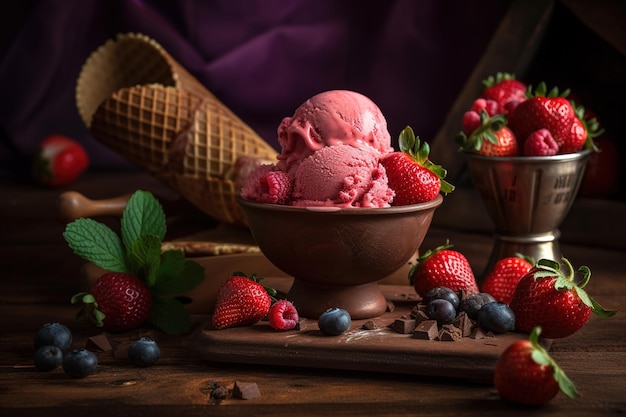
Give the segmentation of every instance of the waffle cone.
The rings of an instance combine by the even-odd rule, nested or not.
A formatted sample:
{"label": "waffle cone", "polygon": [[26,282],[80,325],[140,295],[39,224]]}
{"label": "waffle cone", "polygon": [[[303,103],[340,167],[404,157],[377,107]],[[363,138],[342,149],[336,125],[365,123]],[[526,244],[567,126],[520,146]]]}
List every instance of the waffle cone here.
{"label": "waffle cone", "polygon": [[245,224],[245,217],[236,200],[240,188],[237,179],[232,176],[239,158],[250,157],[274,162],[277,152],[181,66],[158,44],[150,38],[137,34],[121,34],[114,40],[110,40],[94,52],[84,64],[77,83],[76,98],[79,114],[95,139],[117,152],[131,162],[163,181],[204,212],[217,219],[229,223]]}

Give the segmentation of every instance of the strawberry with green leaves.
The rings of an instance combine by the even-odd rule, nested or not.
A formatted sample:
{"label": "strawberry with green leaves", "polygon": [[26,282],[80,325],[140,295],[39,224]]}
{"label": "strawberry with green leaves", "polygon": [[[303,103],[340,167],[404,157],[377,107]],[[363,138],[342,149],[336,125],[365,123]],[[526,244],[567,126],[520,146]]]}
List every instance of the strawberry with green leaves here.
{"label": "strawberry with green leaves", "polygon": [[[63,236],[75,254],[107,271],[121,274],[127,288],[142,295],[137,299],[145,299],[145,292],[133,284],[128,276],[135,276],[150,292],[150,308],[149,323],[169,334],[180,334],[188,332],[192,327],[188,312],[176,297],[193,289],[204,279],[204,269],[196,262],[185,259],[185,254],[179,250],[161,251],[161,244],[166,232],[166,222],[165,215],[161,206],[151,193],[139,190],[132,194],[122,215],[120,232],[121,237],[106,225],[89,218],[81,218],[67,224]],[[144,317],[145,303],[126,304],[120,300],[119,293],[124,291],[111,289],[112,278],[105,275],[98,280],[90,295],[82,293],[73,297],[73,302],[83,302],[89,305],[82,308],[94,312],[96,305],[99,312],[94,323],[127,322],[137,326],[139,321],[138,317]]]}
{"label": "strawberry with green leaves", "polygon": [[497,301],[503,302],[509,305],[517,286],[522,277],[528,273],[532,268],[535,262],[532,258],[519,254],[518,255],[506,257],[498,260],[488,272],[481,284],[481,291],[490,294]]}
{"label": "strawberry with green leaves", "polygon": [[110,332],[122,332],[135,329],[147,322],[150,317],[152,295],[145,284],[137,277],[126,273],[110,272],[103,275],[96,281],[89,293],[78,293],[72,299],[72,303],[84,302],[84,305],[79,314],[95,326]]}
{"label": "strawberry with green leaves", "polygon": [[[544,336],[548,338],[562,338],[572,335],[585,325],[589,319],[592,312],[601,317],[610,317],[616,314],[616,310],[605,310],[592,298],[583,289],[589,282],[591,275],[590,268],[581,265],[576,274],[570,262],[562,257],[563,270],[558,262],[547,259],[539,260],[536,264],[519,282],[510,305],[516,317],[516,329],[523,332],[529,332],[536,326],[541,326]],[[575,278],[580,278],[579,282],[575,282]]]}
{"label": "strawberry with green leaves", "polygon": [[520,340],[510,345],[501,355],[496,365],[494,376],[494,384],[500,396],[504,401],[516,404],[538,406],[549,402],[561,391],[570,398],[574,398],[579,395],[575,386],[546,350],[539,344],[539,337],[542,328],[534,327],[530,333],[528,340]]}
{"label": "strawberry with green leaves", "polygon": [[499,72],[494,76],[490,76],[483,81],[484,89],[481,94],[481,98],[495,101],[499,106],[498,114],[506,114],[520,103],[527,99],[526,93],[528,85],[516,79],[514,74]]}
{"label": "strawberry with green leaves", "polygon": [[423,296],[431,289],[437,287],[446,287],[454,291],[463,291],[467,293],[477,293],[479,292],[474,273],[468,260],[461,252],[451,249],[453,246],[446,242],[445,244],[434,249],[426,251],[417,259],[415,264],[409,269],[409,281],[419,295]]}
{"label": "strawberry with green leaves", "polygon": [[518,156],[520,152],[520,148],[516,136],[508,126],[506,117],[502,115],[496,115],[491,118],[486,110],[481,110],[479,116],[479,124],[468,134],[465,130],[459,133],[457,140],[461,146],[461,150],[491,157],[505,157]]}
{"label": "strawberry with green leaves", "polygon": [[454,186],[444,180],[447,172],[444,168],[431,162],[428,158],[430,148],[427,142],[421,142],[410,127],[405,127],[399,137],[400,151],[393,152],[384,157],[381,162],[387,173],[389,187],[396,193],[392,205],[396,206],[414,204],[430,201],[437,197],[441,191],[446,195],[454,190]]}
{"label": "strawberry with green leaves", "polygon": [[271,289],[265,287],[259,282],[263,279],[254,274],[250,277],[241,272],[235,272],[220,286],[216,306],[213,313],[211,321],[213,328],[218,329],[223,329],[231,327],[250,325],[259,321],[269,312],[272,301],[272,296],[276,293]]}
{"label": "strawberry with green leaves", "polygon": [[519,104],[509,115],[509,125],[518,138],[523,143],[533,132],[547,128],[558,145],[560,154],[577,152],[585,148],[595,148],[593,137],[597,136],[598,123],[587,123],[583,122],[585,110],[582,106],[576,106],[566,98],[569,93],[569,89],[561,94],[556,86],[548,92],[546,84],[541,82],[534,91],[529,87],[527,100]]}

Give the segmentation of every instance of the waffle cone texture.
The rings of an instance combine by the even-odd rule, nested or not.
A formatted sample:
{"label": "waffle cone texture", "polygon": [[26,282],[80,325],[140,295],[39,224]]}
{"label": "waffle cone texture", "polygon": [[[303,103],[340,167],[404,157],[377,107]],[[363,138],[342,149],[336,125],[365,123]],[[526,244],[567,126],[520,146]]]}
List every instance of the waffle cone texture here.
{"label": "waffle cone texture", "polygon": [[236,200],[241,188],[234,174],[236,160],[242,156],[274,161],[277,152],[190,74],[155,41],[142,34],[121,34],[107,42],[92,53],[83,66],[76,85],[76,101],[80,116],[94,138],[126,159],[164,182],[205,213],[223,222],[246,225],[245,215]]}

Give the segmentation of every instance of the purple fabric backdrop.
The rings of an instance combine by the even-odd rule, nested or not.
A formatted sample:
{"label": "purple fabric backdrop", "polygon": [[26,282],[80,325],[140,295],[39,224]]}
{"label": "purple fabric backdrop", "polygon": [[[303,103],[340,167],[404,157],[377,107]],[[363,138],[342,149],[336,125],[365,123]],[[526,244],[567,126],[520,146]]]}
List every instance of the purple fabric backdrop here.
{"label": "purple fabric backdrop", "polygon": [[510,2],[498,0],[465,1],[413,0],[194,0],[169,1],[147,0],[38,0],[27,14],[0,64],[0,162],[3,174],[14,173],[25,175],[37,143],[48,133],[65,133],[83,142],[91,156],[93,169],[131,169],[130,164],[94,140],[89,134],[78,115],[74,98],[76,81],[82,65],[92,51],[118,33],[139,32],[153,38],[264,138],[277,148],[276,129],[282,118],[292,114],[296,107],[311,95],[325,90],[339,88],[356,90],[371,97],[385,113],[394,141],[403,126],[410,125],[423,139],[430,141],[440,127],[448,110],[483,51]]}

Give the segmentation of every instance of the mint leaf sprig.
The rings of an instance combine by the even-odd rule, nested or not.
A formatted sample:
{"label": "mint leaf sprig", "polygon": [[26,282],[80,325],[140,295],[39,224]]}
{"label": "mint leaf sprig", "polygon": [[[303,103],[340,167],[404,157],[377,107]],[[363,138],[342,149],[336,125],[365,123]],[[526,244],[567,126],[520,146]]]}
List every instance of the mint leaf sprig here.
{"label": "mint leaf sprig", "polygon": [[69,223],[62,235],[74,253],[84,259],[108,271],[128,273],[139,277],[152,292],[152,305],[150,323],[168,334],[179,335],[191,331],[191,322],[187,309],[173,296],[193,290],[204,278],[204,268],[195,261],[187,260],[183,252],[178,250],[161,251],[161,245],[166,233],[166,218],[161,205],[150,192],[138,190],[132,194],[122,216],[121,221],[120,237],[106,225],[89,218],[81,218]]}

